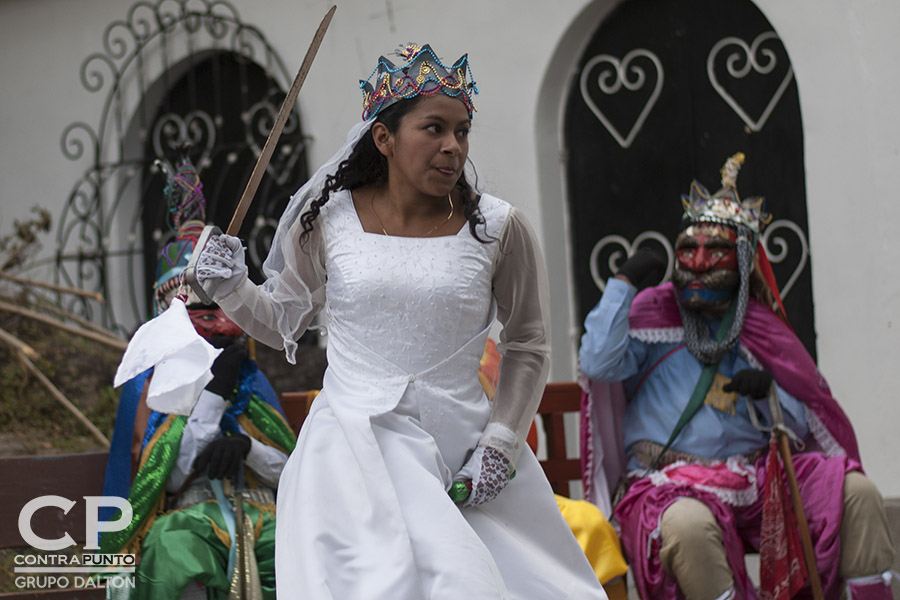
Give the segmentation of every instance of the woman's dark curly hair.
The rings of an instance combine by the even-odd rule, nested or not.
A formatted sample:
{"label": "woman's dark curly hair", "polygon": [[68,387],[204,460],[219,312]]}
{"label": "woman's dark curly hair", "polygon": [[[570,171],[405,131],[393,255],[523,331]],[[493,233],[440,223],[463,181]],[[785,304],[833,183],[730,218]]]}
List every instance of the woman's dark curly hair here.
{"label": "woman's dark curly hair", "polygon": [[[352,190],[371,184],[381,184],[386,182],[388,177],[388,166],[386,157],[376,148],[370,128],[363,136],[356,145],[347,159],[340,163],[336,172],[327,176],[320,195],[311,201],[309,209],[300,218],[303,229],[299,240],[302,247],[311,231],[323,205],[327,203],[333,191]],[[462,173],[455,186],[462,203],[463,213],[468,221],[471,234],[481,243],[490,242],[477,234],[476,226],[484,224],[485,220],[478,205],[480,196]],[[376,121],[384,124],[391,133],[396,132],[402,119],[424,96],[417,97],[399,102],[387,108],[376,117]]]}

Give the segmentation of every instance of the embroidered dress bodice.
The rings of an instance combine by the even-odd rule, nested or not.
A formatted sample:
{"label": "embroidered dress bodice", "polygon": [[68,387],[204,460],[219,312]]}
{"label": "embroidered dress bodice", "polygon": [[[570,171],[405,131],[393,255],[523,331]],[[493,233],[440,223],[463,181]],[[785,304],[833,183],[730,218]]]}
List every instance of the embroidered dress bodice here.
{"label": "embroidered dress bodice", "polygon": [[[409,375],[415,375],[447,360],[460,348],[484,331],[493,319],[491,284],[496,243],[483,244],[471,237],[466,226],[455,235],[425,238],[397,237],[364,232],[352,202],[345,201],[326,204],[327,217],[323,220],[326,249],[325,267],[327,274],[325,312],[330,344],[340,344],[345,359],[353,363],[352,368],[366,370],[370,352],[391,363],[395,369]],[[492,219],[487,235],[497,238],[500,219]],[[423,327],[419,317],[426,315],[431,319],[428,327]],[[378,365],[381,374],[384,365]]]}

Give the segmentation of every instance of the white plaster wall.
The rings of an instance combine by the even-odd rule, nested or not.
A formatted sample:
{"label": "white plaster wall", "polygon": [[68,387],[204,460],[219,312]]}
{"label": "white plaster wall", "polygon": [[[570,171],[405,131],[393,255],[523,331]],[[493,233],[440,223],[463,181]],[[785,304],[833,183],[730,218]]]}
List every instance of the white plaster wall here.
{"label": "white plaster wall", "polygon": [[[868,472],[887,496],[900,496],[899,438],[900,404],[892,370],[900,357],[900,283],[895,275],[900,243],[893,233],[900,207],[891,194],[900,165],[900,123],[894,113],[900,90],[897,62],[900,4],[893,0],[759,0],[758,4],[782,38],[794,63],[804,120],[809,217],[820,365],[856,427]],[[360,116],[360,97],[355,80],[368,75],[378,55],[405,41],[429,42],[448,61],[468,51],[480,89],[471,150],[484,189],[512,201],[529,215],[542,238],[550,269],[554,307],[554,380],[574,377],[574,337],[564,236],[563,183],[559,167],[559,107],[574,57],[616,0],[455,0],[343,0],[299,99],[306,132],[312,135],[311,167],[323,161],[342,142],[345,132]],[[95,125],[102,98],[83,89],[78,70],[87,55],[101,50],[102,32],[110,21],[123,18],[131,2],[108,0],[2,0],[0,7],[0,236],[36,202],[58,213],[83,166],[67,160],[60,151],[59,139],[66,125],[79,120]],[[232,0],[244,21],[258,26],[293,71],[299,65],[317,23],[332,3],[324,0]]]}
{"label": "white plaster wall", "polygon": [[893,180],[900,171],[900,123],[897,100],[900,95],[900,69],[896,57],[900,44],[895,33],[900,25],[900,3],[885,0],[757,2],[784,40],[795,70],[804,123],[807,194],[819,365],[856,429],[865,469],[886,496],[900,496],[900,387],[894,370],[900,365],[900,279],[898,275],[900,210]]}

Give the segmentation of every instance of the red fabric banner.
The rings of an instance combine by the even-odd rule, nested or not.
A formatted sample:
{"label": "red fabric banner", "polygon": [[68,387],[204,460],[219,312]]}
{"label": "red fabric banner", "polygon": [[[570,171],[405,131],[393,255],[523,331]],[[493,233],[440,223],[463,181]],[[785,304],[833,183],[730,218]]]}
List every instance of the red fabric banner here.
{"label": "red fabric banner", "polygon": [[796,521],[788,494],[784,493],[784,483],[783,472],[775,438],[773,434],[766,463],[766,475],[760,545],[760,600],[789,600],[804,584],[807,578],[807,571]]}

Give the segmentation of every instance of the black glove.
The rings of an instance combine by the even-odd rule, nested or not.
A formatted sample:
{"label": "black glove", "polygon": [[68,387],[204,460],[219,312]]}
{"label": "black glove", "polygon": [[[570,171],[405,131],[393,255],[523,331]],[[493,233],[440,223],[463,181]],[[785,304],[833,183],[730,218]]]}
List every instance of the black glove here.
{"label": "black glove", "polygon": [[206,390],[216,394],[228,400],[233,396],[235,386],[239,375],[240,367],[244,360],[248,358],[248,352],[243,344],[235,342],[235,338],[227,336],[215,336],[210,340],[215,347],[223,347],[216,344],[224,344],[223,351],[215,360],[211,368],[213,378],[206,386]]}
{"label": "black glove", "polygon": [[726,392],[734,392],[755,399],[760,399],[764,398],[768,395],[773,379],[773,375],[767,371],[751,369],[744,369],[734,374],[730,382],[723,386],[722,390]]}
{"label": "black glove", "polygon": [[212,441],[197,457],[194,462],[194,469],[198,471],[207,471],[207,476],[211,479],[222,479],[226,477],[236,478],[243,462],[251,447],[251,439],[246,435],[238,433]]}
{"label": "black glove", "polygon": [[640,248],[622,264],[617,274],[626,277],[630,283],[640,290],[655,284],[661,280],[667,268],[667,261],[659,254],[647,248]]}

